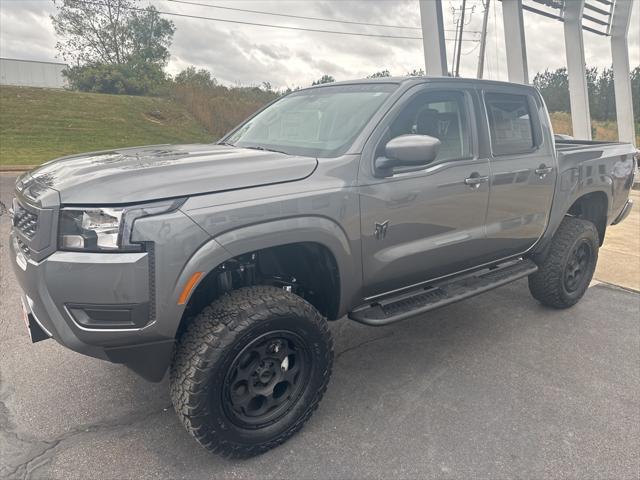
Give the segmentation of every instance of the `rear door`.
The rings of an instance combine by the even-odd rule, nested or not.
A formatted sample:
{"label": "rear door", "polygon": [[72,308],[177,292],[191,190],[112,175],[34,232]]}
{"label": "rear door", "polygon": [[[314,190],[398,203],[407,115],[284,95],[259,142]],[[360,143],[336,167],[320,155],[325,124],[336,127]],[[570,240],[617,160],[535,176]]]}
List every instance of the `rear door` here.
{"label": "rear door", "polygon": [[[361,212],[361,230],[365,297],[374,296],[477,265],[486,252],[484,225],[489,195],[489,159],[478,157],[475,113],[479,104],[474,105],[471,92],[464,90],[444,90],[431,86],[421,86],[406,94],[382,122],[365,148],[359,177]],[[375,178],[372,165],[374,158],[384,154],[384,147],[389,140],[402,134],[421,134],[439,138],[442,144],[438,158],[430,164],[409,170],[398,170],[388,178]]]}
{"label": "rear door", "polygon": [[495,259],[522,253],[532,246],[544,232],[547,223],[554,191],[557,172],[553,141],[547,124],[541,122],[548,117],[544,106],[535,92],[529,88],[500,86],[494,90],[486,89],[482,92],[487,122],[483,122],[484,132],[488,140],[491,175],[491,191],[487,216],[487,239],[491,242]]}

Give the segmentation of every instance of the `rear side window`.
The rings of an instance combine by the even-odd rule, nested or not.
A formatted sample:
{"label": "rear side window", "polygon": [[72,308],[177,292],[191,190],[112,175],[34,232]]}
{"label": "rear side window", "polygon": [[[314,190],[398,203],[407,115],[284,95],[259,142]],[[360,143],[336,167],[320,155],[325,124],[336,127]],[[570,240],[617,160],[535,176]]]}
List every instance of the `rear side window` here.
{"label": "rear side window", "polygon": [[527,96],[522,95],[486,93],[485,100],[488,116],[493,154],[498,155],[504,155],[524,153],[531,151],[535,146],[532,120]]}

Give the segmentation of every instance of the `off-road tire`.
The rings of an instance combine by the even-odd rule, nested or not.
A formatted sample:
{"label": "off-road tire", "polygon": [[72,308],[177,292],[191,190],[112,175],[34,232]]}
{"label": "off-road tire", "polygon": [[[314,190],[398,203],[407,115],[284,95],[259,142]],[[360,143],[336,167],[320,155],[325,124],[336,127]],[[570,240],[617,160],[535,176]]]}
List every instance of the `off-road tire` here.
{"label": "off-road tire", "polygon": [[[562,309],[575,305],[582,297],[588,288],[595,270],[598,256],[599,240],[597,229],[592,222],[574,217],[565,217],[552,239],[549,252],[545,259],[538,265],[539,269],[536,273],[529,276],[528,281],[530,291],[533,297],[546,306]],[[574,289],[568,289],[566,281],[566,273],[572,258],[577,248],[589,248],[590,256],[579,282]]]}
{"label": "off-road tire", "polygon": [[[256,286],[232,291],[205,307],[189,326],[177,343],[170,372],[170,394],[176,412],[189,433],[206,449],[232,459],[257,455],[282,444],[302,428],[317,407],[326,390],[333,366],[333,344],[326,320],[316,309],[302,298],[278,288],[267,286]],[[229,375],[245,350],[256,339],[286,331],[308,343],[307,358],[311,359],[307,379],[296,400],[289,400],[292,404],[286,407],[281,416],[268,425],[251,428],[238,424],[228,406],[231,395],[223,395]]]}

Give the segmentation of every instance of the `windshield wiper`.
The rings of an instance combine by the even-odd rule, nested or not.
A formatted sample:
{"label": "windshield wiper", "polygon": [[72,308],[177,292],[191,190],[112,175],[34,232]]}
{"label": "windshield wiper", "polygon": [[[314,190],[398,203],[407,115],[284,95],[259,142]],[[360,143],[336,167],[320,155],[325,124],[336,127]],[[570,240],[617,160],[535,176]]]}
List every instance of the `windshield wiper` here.
{"label": "windshield wiper", "polygon": [[242,148],[252,149],[256,150],[273,152],[277,153],[281,153],[286,155],[290,155],[289,153],[279,150],[268,148],[261,146],[247,146]]}
{"label": "windshield wiper", "polygon": [[235,147],[236,145],[229,142],[219,142],[215,144],[218,144],[216,145],[230,146]]}

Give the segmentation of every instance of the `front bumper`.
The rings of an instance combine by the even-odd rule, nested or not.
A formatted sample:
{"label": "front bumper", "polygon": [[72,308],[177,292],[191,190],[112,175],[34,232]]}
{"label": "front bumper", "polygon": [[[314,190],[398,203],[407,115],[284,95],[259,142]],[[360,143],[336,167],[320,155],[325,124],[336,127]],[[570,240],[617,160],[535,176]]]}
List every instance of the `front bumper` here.
{"label": "front bumper", "polygon": [[27,312],[46,334],[68,348],[83,354],[127,365],[142,376],[153,381],[159,381],[167,368],[174,342],[173,336],[157,328],[155,309],[148,306],[155,304],[155,292],[150,290],[152,271],[148,253],[94,253],[57,251],[40,261],[25,257],[17,241],[16,234],[12,231],[9,241],[11,262],[18,282],[24,293],[23,299]]}
{"label": "front bumper", "polygon": [[36,343],[51,338],[52,334],[44,327],[33,313],[31,308],[32,300],[24,294],[21,299],[22,306],[25,323],[32,343]]}

